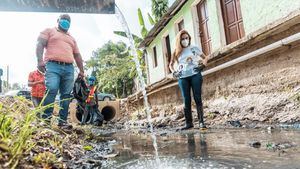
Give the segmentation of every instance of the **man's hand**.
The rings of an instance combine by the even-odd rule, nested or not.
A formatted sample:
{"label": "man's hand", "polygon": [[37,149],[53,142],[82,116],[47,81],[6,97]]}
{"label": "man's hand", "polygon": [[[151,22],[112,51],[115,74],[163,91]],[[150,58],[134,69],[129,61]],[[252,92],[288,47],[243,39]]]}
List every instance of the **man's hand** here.
{"label": "man's hand", "polygon": [[78,78],[84,78],[85,76],[83,71],[80,71],[78,74]]}

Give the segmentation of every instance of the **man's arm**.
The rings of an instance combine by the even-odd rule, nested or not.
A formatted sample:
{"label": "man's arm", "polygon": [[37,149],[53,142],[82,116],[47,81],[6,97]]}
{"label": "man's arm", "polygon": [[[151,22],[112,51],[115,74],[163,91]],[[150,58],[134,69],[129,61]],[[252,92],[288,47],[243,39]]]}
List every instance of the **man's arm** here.
{"label": "man's arm", "polygon": [[28,81],[28,86],[31,87],[36,84],[35,83],[35,82]]}
{"label": "man's arm", "polygon": [[74,53],[74,57],[76,64],[80,71],[78,76],[84,77],[84,76],[83,61],[80,53],[76,53],[75,55]]}
{"label": "man's arm", "polygon": [[43,59],[44,48],[47,46],[47,40],[42,38],[38,38],[36,48],[36,54],[38,66],[38,67],[42,68],[40,70],[44,69],[45,71],[45,65]]}
{"label": "man's arm", "polygon": [[37,84],[44,84],[44,81],[28,81],[28,86],[31,87]]}

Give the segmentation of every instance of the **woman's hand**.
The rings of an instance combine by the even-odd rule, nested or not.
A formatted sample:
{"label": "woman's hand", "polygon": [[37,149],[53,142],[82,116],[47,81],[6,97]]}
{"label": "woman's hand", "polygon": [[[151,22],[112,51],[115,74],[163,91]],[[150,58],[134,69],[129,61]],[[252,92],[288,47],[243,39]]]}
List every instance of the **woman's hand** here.
{"label": "woman's hand", "polygon": [[209,59],[209,54],[207,57],[205,54],[201,54],[205,57],[204,58],[202,62],[204,66],[207,66],[207,63]]}

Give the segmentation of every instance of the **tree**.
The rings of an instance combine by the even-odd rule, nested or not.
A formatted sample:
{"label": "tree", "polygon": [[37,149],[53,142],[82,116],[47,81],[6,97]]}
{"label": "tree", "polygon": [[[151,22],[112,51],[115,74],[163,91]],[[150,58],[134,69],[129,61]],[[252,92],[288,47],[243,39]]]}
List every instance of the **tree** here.
{"label": "tree", "polygon": [[108,93],[112,93],[118,97],[126,97],[133,92],[131,90],[133,87],[133,79],[130,75],[130,72],[134,63],[130,56],[129,57],[128,48],[126,44],[122,42],[114,43],[110,41],[99,48],[93,52],[93,55],[90,60],[87,61],[86,64],[88,68],[93,68],[97,78],[98,84],[100,91]]}
{"label": "tree", "polygon": [[155,20],[155,22],[158,22],[163,15],[167,12],[168,8],[168,0],[152,0],[152,15],[154,16]]}

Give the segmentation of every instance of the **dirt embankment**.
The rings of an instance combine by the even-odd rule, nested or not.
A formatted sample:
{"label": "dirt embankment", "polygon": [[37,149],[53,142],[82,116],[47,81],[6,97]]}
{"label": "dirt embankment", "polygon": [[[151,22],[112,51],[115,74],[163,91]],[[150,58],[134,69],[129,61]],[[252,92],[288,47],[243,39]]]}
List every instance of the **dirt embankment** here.
{"label": "dirt embankment", "polygon": [[[227,92],[220,91],[212,98],[208,100],[204,100],[204,111],[205,121],[208,126],[213,128],[216,127],[256,127],[264,125],[294,124],[300,122],[300,85],[296,82],[291,83],[291,85],[287,86],[278,84],[276,88],[259,84],[255,85],[250,84],[242,86],[237,85],[229,89],[232,92],[225,91]],[[163,104],[165,105],[153,106],[151,108],[152,121],[155,127],[164,127],[177,128],[185,125],[185,121],[183,111],[183,105],[175,104]],[[121,127],[123,124],[126,128],[126,125],[140,127],[147,127],[147,122],[145,110],[141,107],[132,105],[128,106],[126,112],[126,100],[121,103],[121,118],[117,120]],[[195,127],[196,125],[197,127],[198,119],[194,103],[193,105],[193,114]],[[279,79],[278,83],[285,83],[283,79]]]}

